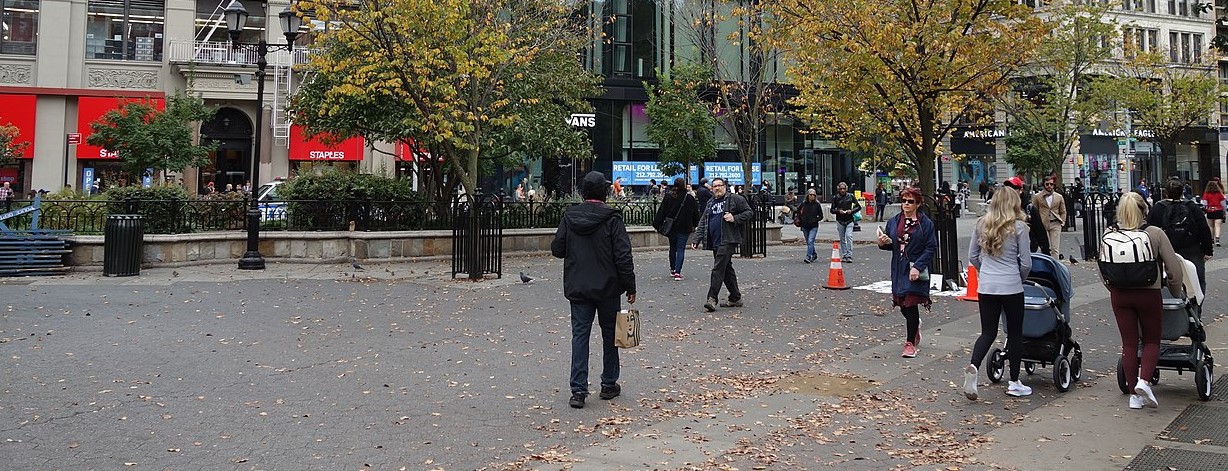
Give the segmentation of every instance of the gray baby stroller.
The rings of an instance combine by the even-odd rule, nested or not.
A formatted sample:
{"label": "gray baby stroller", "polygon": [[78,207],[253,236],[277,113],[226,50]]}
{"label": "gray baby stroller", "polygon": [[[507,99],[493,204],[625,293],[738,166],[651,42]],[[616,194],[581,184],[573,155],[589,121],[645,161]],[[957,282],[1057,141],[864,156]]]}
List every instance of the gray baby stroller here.
{"label": "gray baby stroller", "polygon": [[[1183,259],[1183,281],[1185,296],[1174,296],[1166,287],[1162,288],[1163,310],[1160,354],[1156,369],[1151,380],[1152,384],[1159,384],[1159,373],[1161,369],[1177,371],[1179,375],[1187,371],[1193,372],[1199,398],[1204,401],[1209,400],[1212,395],[1214,362],[1209,349],[1205,343],[1206,336],[1201,317],[1201,306],[1204,294],[1201,290],[1195,267],[1192,262]],[[1127,383],[1123,369],[1123,361],[1119,359],[1117,367],[1117,379],[1120,390],[1124,393],[1133,393],[1133,389]],[[1190,343],[1175,343],[1183,338],[1188,338]],[[1139,354],[1141,358],[1141,345]]]}
{"label": "gray baby stroller", "polygon": [[[1069,271],[1067,267],[1051,257],[1043,254],[1031,253],[1032,268],[1024,287],[1025,314],[1023,324],[1022,360],[1027,374],[1033,374],[1038,367],[1053,366],[1053,380],[1059,392],[1068,391],[1073,383],[1081,378],[1082,354],[1079,344],[1073,340],[1070,324],[1070,302],[1073,295]],[[988,362],[987,375],[992,382],[999,383],[1002,379],[1007,356],[1004,349],[995,348],[991,351]],[[1001,323],[1004,334],[1008,332],[1004,318]]]}

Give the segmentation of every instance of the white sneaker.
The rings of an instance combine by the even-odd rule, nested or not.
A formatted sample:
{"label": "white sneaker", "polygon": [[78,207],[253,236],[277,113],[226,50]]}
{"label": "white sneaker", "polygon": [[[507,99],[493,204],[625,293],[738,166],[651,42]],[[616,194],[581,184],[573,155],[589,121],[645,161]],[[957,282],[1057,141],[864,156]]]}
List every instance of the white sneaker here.
{"label": "white sneaker", "polygon": [[977,373],[978,371],[976,366],[970,364],[965,368],[964,379],[964,395],[970,400],[975,400],[978,398],[977,383]]}
{"label": "white sneaker", "polygon": [[1128,407],[1131,409],[1143,409],[1145,401],[1141,395],[1135,394],[1131,394],[1129,398],[1129,403]]}
{"label": "white sneaker", "polygon": [[1147,407],[1158,408],[1158,403],[1150,387],[1144,380],[1140,379],[1137,383],[1134,389],[1135,393],[1140,396],[1144,403]]}
{"label": "white sneaker", "polygon": [[1022,384],[1021,381],[1010,381],[1007,389],[1006,394],[1011,396],[1018,397],[1028,396],[1032,394],[1032,388]]}

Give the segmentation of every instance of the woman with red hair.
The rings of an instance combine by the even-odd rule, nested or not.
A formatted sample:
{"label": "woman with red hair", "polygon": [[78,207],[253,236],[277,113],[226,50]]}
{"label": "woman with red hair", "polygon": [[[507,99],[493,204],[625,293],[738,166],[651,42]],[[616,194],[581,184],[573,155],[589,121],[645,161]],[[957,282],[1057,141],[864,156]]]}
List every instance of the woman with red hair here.
{"label": "woman with red hair", "polygon": [[894,306],[899,306],[906,321],[906,336],[902,354],[903,358],[914,358],[917,354],[920,341],[920,326],[919,307],[924,306],[928,311],[931,304],[929,293],[929,269],[937,247],[937,241],[934,223],[925,215],[918,210],[924,201],[920,192],[914,188],[907,188],[901,194],[902,212],[891,218],[884,227],[880,227],[877,242],[880,248],[892,251],[891,264],[892,300]]}

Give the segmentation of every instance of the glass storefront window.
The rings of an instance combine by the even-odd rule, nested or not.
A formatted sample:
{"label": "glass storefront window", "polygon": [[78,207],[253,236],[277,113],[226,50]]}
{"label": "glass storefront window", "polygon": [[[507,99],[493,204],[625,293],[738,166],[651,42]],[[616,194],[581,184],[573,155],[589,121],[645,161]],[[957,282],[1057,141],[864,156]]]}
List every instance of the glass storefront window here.
{"label": "glass storefront window", "polygon": [[38,35],[38,21],[40,6],[39,0],[0,0],[0,54],[35,55]]}
{"label": "glass storefront window", "polygon": [[160,62],[162,59],[165,6],[164,0],[90,0],[88,8],[86,39],[86,57],[96,59],[131,60]]}

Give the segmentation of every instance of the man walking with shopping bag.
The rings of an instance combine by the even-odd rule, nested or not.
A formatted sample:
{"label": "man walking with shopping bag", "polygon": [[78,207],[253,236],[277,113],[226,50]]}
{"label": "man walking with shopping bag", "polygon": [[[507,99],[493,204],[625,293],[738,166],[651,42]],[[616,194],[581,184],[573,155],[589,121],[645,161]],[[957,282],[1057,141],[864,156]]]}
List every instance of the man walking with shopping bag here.
{"label": "man walking with shopping bag", "polygon": [[617,382],[620,375],[619,353],[615,343],[616,316],[621,307],[619,296],[626,292],[627,303],[634,304],[636,297],[636,285],[630,240],[620,212],[606,205],[605,200],[611,184],[600,171],[587,173],[582,181],[581,192],[584,202],[566,210],[551,245],[552,256],[564,259],[563,288],[571,308],[572,350],[569,406],[583,409],[588,394],[589,346],[594,317],[601,328],[603,363],[599,398],[609,400],[620,395],[621,387]]}

